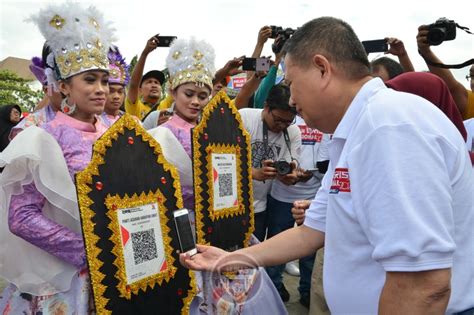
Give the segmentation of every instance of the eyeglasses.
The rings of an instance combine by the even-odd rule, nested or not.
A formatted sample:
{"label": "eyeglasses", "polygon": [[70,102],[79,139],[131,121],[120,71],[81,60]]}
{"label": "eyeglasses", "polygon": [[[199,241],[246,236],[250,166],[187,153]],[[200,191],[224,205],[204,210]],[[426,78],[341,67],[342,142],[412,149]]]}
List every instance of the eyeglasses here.
{"label": "eyeglasses", "polygon": [[466,75],[467,82],[468,81],[473,80],[474,76],[473,74],[470,74]]}
{"label": "eyeglasses", "polygon": [[296,116],[291,120],[286,119],[278,116],[273,113],[274,112],[270,110],[270,114],[271,114],[273,119],[276,125],[277,123],[287,126],[294,124],[296,121]]}

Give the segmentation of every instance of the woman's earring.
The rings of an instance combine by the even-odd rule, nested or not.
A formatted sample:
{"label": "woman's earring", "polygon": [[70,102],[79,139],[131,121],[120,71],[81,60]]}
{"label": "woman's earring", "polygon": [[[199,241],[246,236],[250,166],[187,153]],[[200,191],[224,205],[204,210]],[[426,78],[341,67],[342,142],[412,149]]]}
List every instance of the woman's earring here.
{"label": "woman's earring", "polygon": [[61,103],[61,111],[66,114],[68,115],[72,115],[74,112],[76,108],[76,104],[70,105],[69,105],[67,101],[68,101],[68,97],[67,97],[63,99]]}

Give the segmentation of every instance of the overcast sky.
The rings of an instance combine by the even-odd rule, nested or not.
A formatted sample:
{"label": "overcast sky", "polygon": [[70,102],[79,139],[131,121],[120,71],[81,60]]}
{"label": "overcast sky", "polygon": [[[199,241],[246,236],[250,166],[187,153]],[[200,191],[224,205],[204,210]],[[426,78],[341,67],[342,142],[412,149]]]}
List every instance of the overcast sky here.
{"label": "overcast sky", "polygon": [[[446,17],[454,20],[461,25],[474,29],[474,21],[472,9],[472,0],[451,1],[431,0],[370,1],[366,0],[345,1],[273,0],[262,1],[252,0],[166,0],[162,1],[140,0],[98,0],[94,1],[80,1],[85,5],[93,4],[104,13],[106,19],[113,21],[118,40],[117,44],[128,61],[136,54],[140,54],[148,38],[157,33],[164,35],[175,35],[183,38],[193,36],[207,40],[216,49],[216,68],[223,66],[227,60],[233,57],[252,53],[260,27],[264,25],[277,25],[296,28],[305,22],[319,16],[333,16],[343,19],[351,24],[361,40],[377,39],[389,36],[402,39],[416,69],[420,71],[428,69],[416,49],[417,27],[422,24],[430,24],[440,17]],[[40,55],[44,40],[36,26],[24,20],[47,4],[65,1],[40,1],[0,0],[0,61],[9,56],[28,58]],[[460,63],[474,57],[474,36],[458,30],[455,41],[448,41],[433,49],[444,63]],[[145,70],[162,69],[167,53],[167,48],[159,48],[149,56]],[[468,72],[468,67],[455,71],[456,77],[467,87],[468,83],[465,77]],[[264,50],[264,55],[271,55],[271,42],[269,41]],[[378,56],[371,54],[370,59]]]}

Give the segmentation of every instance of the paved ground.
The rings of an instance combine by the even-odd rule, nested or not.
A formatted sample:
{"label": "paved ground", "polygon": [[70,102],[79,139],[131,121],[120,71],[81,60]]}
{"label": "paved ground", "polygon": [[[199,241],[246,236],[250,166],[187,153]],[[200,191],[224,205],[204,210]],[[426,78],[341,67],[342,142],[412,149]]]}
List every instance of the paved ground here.
{"label": "paved ground", "polygon": [[308,309],[303,306],[299,303],[299,293],[297,289],[299,281],[299,277],[291,276],[284,272],[283,281],[285,286],[290,294],[290,298],[289,302],[285,303],[287,310],[290,315],[308,315]]}
{"label": "paved ground", "polygon": [[[292,276],[284,273],[284,282],[286,287],[290,294],[290,300],[286,303],[286,307],[290,315],[308,315],[308,310],[299,303],[299,294],[297,290],[298,285],[299,277]],[[6,284],[1,278],[0,281],[0,295],[3,290]]]}

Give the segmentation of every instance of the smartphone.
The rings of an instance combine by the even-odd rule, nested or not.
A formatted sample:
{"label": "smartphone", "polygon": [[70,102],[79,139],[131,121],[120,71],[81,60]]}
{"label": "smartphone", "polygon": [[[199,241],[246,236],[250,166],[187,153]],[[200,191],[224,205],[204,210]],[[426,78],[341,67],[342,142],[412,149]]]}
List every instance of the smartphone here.
{"label": "smartphone", "polygon": [[177,39],[177,36],[159,36],[158,34],[154,36],[158,39],[157,47],[169,47],[174,40]]}
{"label": "smartphone", "polygon": [[270,64],[270,59],[266,58],[244,58],[242,62],[242,70],[247,71],[269,71],[271,63]]}
{"label": "smartphone", "polygon": [[173,115],[173,111],[167,110],[162,110],[160,113],[160,115],[167,116],[171,116]]}
{"label": "smartphone", "polygon": [[179,242],[180,246],[181,253],[186,253],[191,256],[197,254],[197,250],[193,233],[189,217],[189,211],[186,209],[180,209],[173,212],[174,220]]}
{"label": "smartphone", "polygon": [[388,44],[386,40],[384,39],[380,39],[378,40],[374,40],[362,41],[362,43],[367,54],[371,53],[380,52],[384,52],[388,51]]}

